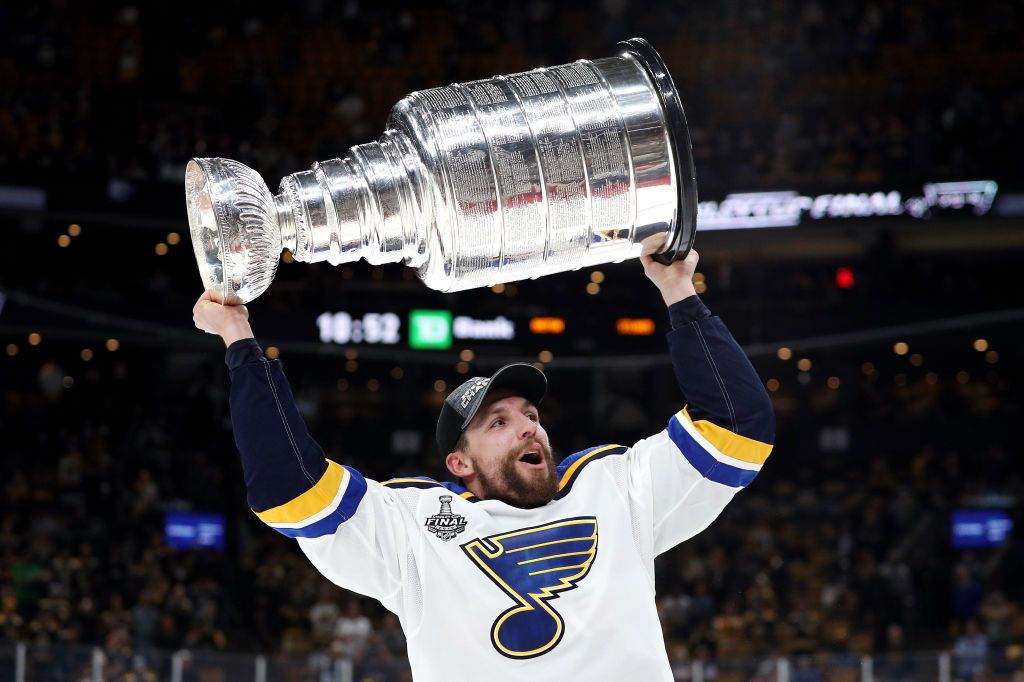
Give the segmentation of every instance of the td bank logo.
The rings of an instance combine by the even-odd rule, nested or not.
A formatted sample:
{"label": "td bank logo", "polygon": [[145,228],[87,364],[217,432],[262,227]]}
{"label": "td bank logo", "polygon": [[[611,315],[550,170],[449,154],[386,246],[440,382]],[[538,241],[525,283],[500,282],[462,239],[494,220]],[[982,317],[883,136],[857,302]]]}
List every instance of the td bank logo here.
{"label": "td bank logo", "polygon": [[452,347],[452,315],[450,311],[442,310],[412,310],[409,316],[409,347],[417,349],[448,349]]}

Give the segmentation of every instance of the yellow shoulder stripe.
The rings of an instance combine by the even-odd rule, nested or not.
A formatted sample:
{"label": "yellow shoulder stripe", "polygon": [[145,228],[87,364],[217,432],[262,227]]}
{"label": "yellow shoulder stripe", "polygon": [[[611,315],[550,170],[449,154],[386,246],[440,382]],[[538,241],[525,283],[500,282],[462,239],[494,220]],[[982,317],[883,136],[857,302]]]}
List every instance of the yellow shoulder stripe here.
{"label": "yellow shoulder stripe", "polygon": [[611,444],[596,449],[588,453],[575,462],[563,473],[558,486],[558,490],[562,490],[578,469],[586,462],[593,457],[603,452],[613,448],[617,448],[622,446],[615,444]]}
{"label": "yellow shoulder stripe", "polygon": [[712,445],[721,453],[729,457],[749,463],[760,465],[765,462],[772,450],[772,445],[761,442],[735,433],[727,429],[705,420],[693,421],[684,406],[682,413],[690,424]]}
{"label": "yellow shoulder stripe", "polygon": [[260,512],[256,512],[257,517],[266,523],[296,523],[304,520],[318,513],[332,503],[348,474],[344,468],[331,460],[327,460],[328,466],[326,471],[317,483],[311,488],[285,504]]}
{"label": "yellow shoulder stripe", "polygon": [[398,483],[405,483],[422,484],[440,486],[438,482],[433,480],[417,478],[394,478],[382,482],[381,485],[386,486]]}

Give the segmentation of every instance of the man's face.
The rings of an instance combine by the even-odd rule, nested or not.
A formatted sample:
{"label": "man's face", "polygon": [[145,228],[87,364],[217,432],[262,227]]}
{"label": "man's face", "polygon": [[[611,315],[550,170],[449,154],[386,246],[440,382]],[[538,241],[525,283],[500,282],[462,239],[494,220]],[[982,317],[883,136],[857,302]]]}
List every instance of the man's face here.
{"label": "man's face", "polygon": [[466,460],[471,472],[462,476],[481,498],[501,500],[512,506],[530,508],[541,506],[552,500],[558,489],[556,469],[546,431],[540,426],[538,409],[530,401],[512,391],[498,390],[488,396],[465,431],[466,448],[456,453]]}

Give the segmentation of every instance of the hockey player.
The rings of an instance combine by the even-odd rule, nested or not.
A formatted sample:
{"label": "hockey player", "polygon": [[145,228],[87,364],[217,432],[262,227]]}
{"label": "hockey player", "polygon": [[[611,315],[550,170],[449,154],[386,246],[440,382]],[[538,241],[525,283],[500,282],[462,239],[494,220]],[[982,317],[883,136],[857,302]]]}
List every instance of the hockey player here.
{"label": "hockey player", "polygon": [[751,482],[770,452],[775,422],[769,399],[751,364],[721,321],[711,315],[695,293],[692,280],[698,257],[695,252],[668,267],[643,257],[644,271],[662,293],[673,326],[667,341],[684,406],[659,433],[631,445],[600,445],[555,462],[538,410],[548,386],[544,374],[530,365],[515,364],[463,383],[446,398],[437,423],[435,440],[455,483],[416,478],[376,482],[328,459],[304,427],[279,362],[266,360],[253,335],[244,305],[222,305],[207,291],[194,306],[195,326],[224,338],[231,379],[230,404],[236,442],[242,458],[250,508],[270,527],[293,538],[317,569],[336,584],[379,600],[401,620],[416,681],[595,679],[672,680],[655,603],[654,558],[706,528],[739,490]]}

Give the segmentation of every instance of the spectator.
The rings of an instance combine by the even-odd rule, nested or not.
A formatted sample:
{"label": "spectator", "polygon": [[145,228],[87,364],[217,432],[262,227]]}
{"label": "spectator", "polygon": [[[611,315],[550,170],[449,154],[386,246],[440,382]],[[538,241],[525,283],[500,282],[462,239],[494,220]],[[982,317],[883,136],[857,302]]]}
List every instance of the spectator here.
{"label": "spectator", "polygon": [[967,682],[972,682],[985,674],[988,666],[989,646],[987,637],[982,633],[976,620],[970,619],[965,623],[964,631],[955,641],[953,652],[955,673],[960,681]]}
{"label": "spectator", "polygon": [[361,657],[363,650],[372,631],[372,625],[370,621],[363,613],[357,601],[351,599],[346,606],[343,614],[338,618],[334,630],[335,643],[334,650],[344,657],[356,659]]}
{"label": "spectator", "polygon": [[335,631],[335,628],[341,614],[333,595],[332,587],[326,585],[321,587],[318,600],[309,610],[309,619],[315,643],[323,644],[329,642]]}

